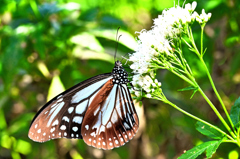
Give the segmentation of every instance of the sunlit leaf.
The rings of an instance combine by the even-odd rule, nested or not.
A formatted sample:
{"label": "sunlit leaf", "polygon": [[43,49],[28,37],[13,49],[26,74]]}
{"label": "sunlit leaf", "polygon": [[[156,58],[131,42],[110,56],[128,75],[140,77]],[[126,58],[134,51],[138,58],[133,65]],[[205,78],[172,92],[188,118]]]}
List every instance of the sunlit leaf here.
{"label": "sunlit leaf", "polygon": [[238,127],[239,126],[240,116],[240,96],[235,102],[233,106],[231,107],[230,116],[231,119],[235,127]]}
{"label": "sunlit leaf", "polygon": [[80,45],[84,47],[89,48],[89,49],[97,52],[101,52],[105,50],[104,49],[97,39],[96,40],[95,36],[89,33],[85,32],[84,31],[83,33],[76,35],[70,38],[70,41],[75,44]]}
{"label": "sunlit leaf", "polygon": [[25,154],[26,155],[30,153],[31,151],[31,144],[26,141],[19,139],[18,139],[15,145],[14,149],[16,152],[20,152],[21,154]]}
{"label": "sunlit leaf", "polygon": [[[120,29],[119,31],[119,35],[121,35],[120,40],[119,38],[119,43],[120,43],[133,50],[135,50],[137,46],[137,43],[135,39],[132,35],[125,31]],[[114,41],[116,41],[116,39],[117,27],[116,30],[99,29],[95,29],[91,31],[94,35],[105,38],[110,39]]]}
{"label": "sunlit leaf", "polygon": [[221,142],[219,144],[219,141],[207,141],[209,142],[205,142],[187,151],[178,158],[179,159],[194,159],[198,157],[200,155],[206,150],[207,150],[207,157],[212,156],[213,152],[214,153]]}
{"label": "sunlit leaf", "polygon": [[207,158],[211,158],[212,156],[216,151],[221,143],[222,143],[223,139],[216,141],[212,141],[214,142],[210,141],[211,142],[212,142],[210,146],[207,148],[206,153]]}
{"label": "sunlit leaf", "polygon": [[85,50],[81,47],[80,46],[76,46],[73,51],[73,56],[74,56],[82,60],[88,60],[92,59],[97,60],[101,60],[111,62],[111,63],[115,61],[113,61],[113,56],[110,56],[109,54],[101,52],[97,52],[89,50]]}
{"label": "sunlit leaf", "polygon": [[202,134],[214,139],[221,139],[225,136],[223,134],[211,127],[203,123],[198,121],[196,124],[196,128],[201,134],[202,132]]}
{"label": "sunlit leaf", "polygon": [[52,80],[51,84],[48,91],[47,101],[48,101],[65,90],[65,88],[59,76],[54,76]]}
{"label": "sunlit leaf", "polygon": [[50,74],[48,69],[45,63],[41,62],[38,62],[37,67],[38,65],[38,68],[42,74],[46,77],[50,77]]}
{"label": "sunlit leaf", "polygon": [[3,129],[6,128],[7,124],[6,122],[4,113],[2,109],[0,109],[0,132],[2,128]]}

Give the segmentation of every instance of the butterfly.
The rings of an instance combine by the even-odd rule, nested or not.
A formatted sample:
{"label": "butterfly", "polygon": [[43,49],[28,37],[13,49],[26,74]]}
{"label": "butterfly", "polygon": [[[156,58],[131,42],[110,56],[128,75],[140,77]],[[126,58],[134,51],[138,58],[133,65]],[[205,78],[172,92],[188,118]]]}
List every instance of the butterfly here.
{"label": "butterfly", "polygon": [[101,149],[112,149],[123,145],[127,142],[132,139],[137,132],[139,127],[139,120],[127,85],[130,81],[128,79],[128,74],[124,69],[120,61],[116,61],[112,72],[98,75],[84,81],[61,93],[45,104],[36,114],[30,126],[28,135],[31,140],[38,142],[45,142],[52,139],[60,138],[83,139],[86,144]]}

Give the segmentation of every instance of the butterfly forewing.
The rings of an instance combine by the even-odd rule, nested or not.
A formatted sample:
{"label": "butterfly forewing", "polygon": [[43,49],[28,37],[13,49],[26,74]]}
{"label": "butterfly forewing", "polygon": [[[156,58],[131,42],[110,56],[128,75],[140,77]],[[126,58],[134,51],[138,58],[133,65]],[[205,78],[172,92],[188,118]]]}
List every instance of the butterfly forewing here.
{"label": "butterfly forewing", "polygon": [[47,141],[51,139],[64,137],[69,138],[82,138],[81,131],[82,120],[83,120],[86,111],[93,99],[99,91],[108,80],[112,79],[111,74],[102,74],[104,75],[99,75],[89,79],[73,87],[62,93],[50,101],[45,105],[43,107],[34,118],[30,127],[28,135],[33,141],[43,142]]}

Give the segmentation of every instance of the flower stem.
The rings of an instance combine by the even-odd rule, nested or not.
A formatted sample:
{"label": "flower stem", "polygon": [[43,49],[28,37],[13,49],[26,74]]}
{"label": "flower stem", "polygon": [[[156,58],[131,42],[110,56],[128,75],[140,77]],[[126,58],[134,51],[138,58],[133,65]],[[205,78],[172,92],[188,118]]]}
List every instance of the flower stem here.
{"label": "flower stem", "polygon": [[[189,37],[196,54],[198,54],[197,55],[202,63],[203,63],[205,69],[210,82],[215,93],[222,106],[223,109],[231,125],[235,132],[234,126],[230,117],[222,100],[215,86],[210,74],[206,65],[203,59],[203,34],[204,26],[202,26],[201,29],[201,52],[199,52],[196,46],[192,33],[191,29],[189,26],[188,35]],[[219,118],[220,119],[231,134],[231,136],[232,134],[235,138],[236,136],[232,131],[220,114],[217,110],[216,108],[206,96],[202,90],[200,89],[199,89],[201,94],[203,95],[204,94],[206,100],[208,99],[209,102],[208,102],[212,109],[217,111],[214,111]]]}
{"label": "flower stem", "polygon": [[202,53],[198,54],[198,56],[204,67],[210,82],[213,89],[223,109],[231,125],[231,126],[233,129],[236,135],[236,129],[235,131],[234,126],[229,114],[224,103],[223,102],[217,90],[213,81],[211,77],[211,75],[206,65],[206,64],[203,59],[203,37],[204,25],[202,25],[201,28],[201,52]]}
{"label": "flower stem", "polygon": [[234,142],[235,140],[229,135],[217,127],[197,117],[191,114],[180,108],[179,107],[168,100],[167,101],[166,97],[160,99],[162,100],[162,101],[170,105],[181,112],[190,117],[207,125],[213,128],[226,136],[232,141]]}
{"label": "flower stem", "polygon": [[229,114],[220,96],[218,92],[212,79],[207,67],[203,59],[203,58],[200,57],[200,59],[203,64],[205,69],[210,82],[215,93],[217,97],[220,102],[225,113],[233,129],[234,129],[235,131],[234,126],[231,119]]}
{"label": "flower stem", "polygon": [[234,138],[236,138],[236,136],[228,125],[219,112],[209,99],[205,94],[199,86],[199,91],[200,93],[208,103],[218,117],[221,121],[225,127]]}

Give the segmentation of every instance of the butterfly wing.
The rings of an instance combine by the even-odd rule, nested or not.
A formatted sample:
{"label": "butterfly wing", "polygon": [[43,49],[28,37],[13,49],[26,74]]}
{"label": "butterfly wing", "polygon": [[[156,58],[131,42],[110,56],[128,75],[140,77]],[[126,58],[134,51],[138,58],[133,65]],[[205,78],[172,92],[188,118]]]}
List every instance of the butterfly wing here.
{"label": "butterfly wing", "polygon": [[112,80],[109,80],[102,88],[95,97],[93,101],[90,105],[88,110],[86,112],[83,122],[81,132],[84,140],[88,145],[96,147],[101,149],[110,149],[121,146],[133,138],[137,131],[139,126],[139,122],[135,108],[129,91],[126,84],[112,84]]}
{"label": "butterfly wing", "polygon": [[78,138],[82,140],[81,129],[82,122],[88,107],[92,104],[93,100],[98,93],[105,84],[107,82],[112,79],[112,73],[107,73],[105,74],[99,75],[91,78],[76,85],[55,97],[43,106],[36,115],[32,121],[28,135],[30,139],[39,142],[45,142],[51,139],[64,137],[67,138]]}

